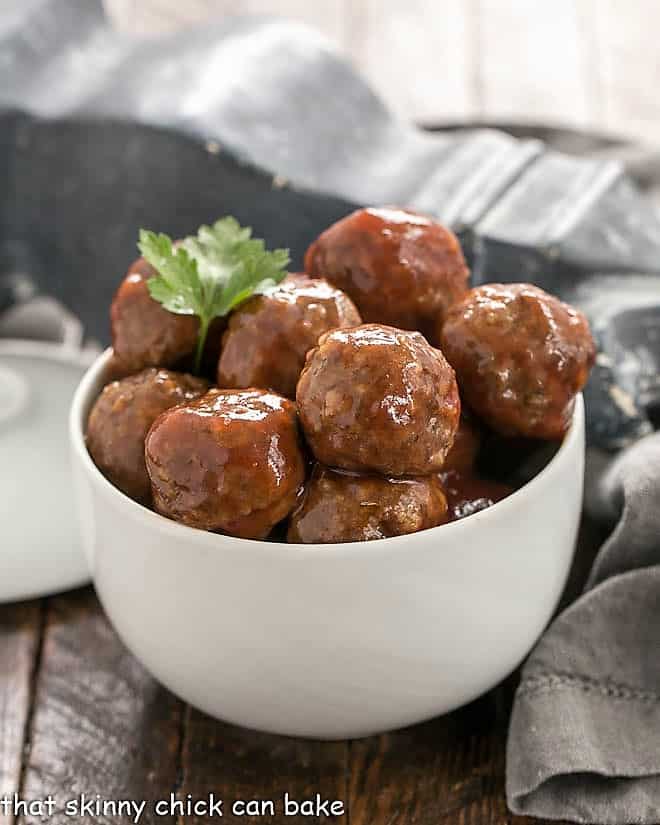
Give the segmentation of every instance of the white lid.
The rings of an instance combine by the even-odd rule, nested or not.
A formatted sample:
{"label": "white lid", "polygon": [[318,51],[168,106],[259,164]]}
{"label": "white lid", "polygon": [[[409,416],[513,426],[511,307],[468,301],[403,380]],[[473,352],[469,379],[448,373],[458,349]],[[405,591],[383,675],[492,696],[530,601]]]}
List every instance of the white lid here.
{"label": "white lid", "polygon": [[73,394],[91,359],[90,354],[48,343],[24,341],[4,341],[0,339],[0,602],[46,595],[87,583],[89,576],[80,538],[70,466],[67,420]]}

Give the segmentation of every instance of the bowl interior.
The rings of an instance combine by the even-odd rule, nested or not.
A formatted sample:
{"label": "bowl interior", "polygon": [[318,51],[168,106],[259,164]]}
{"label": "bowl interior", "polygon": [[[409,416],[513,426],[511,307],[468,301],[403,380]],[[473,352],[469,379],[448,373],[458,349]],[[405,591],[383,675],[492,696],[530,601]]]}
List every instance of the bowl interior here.
{"label": "bowl interior", "polygon": [[[70,438],[75,456],[95,482],[117,503],[126,508],[135,516],[148,521],[152,528],[193,541],[219,545],[238,543],[262,544],[271,550],[278,547],[287,553],[296,552],[307,553],[331,548],[346,552],[360,550],[364,552],[382,545],[408,544],[418,536],[441,532],[444,537],[450,531],[459,532],[477,524],[487,526],[488,520],[506,509],[514,511],[525,503],[525,498],[534,494],[534,489],[562,458],[566,454],[574,451],[584,431],[584,406],[581,393],[576,399],[572,423],[562,442],[533,447],[529,442],[522,442],[516,447],[512,456],[511,445],[500,442],[490,461],[489,472],[498,480],[514,484],[518,487],[507,497],[474,515],[416,533],[364,542],[346,542],[335,544],[290,544],[277,538],[257,542],[213,533],[184,525],[164,517],[131,499],[109,482],[96,466],[90,456],[85,443],[85,426],[90,409],[106,381],[113,350],[108,348],[95,361],[81,380],[72,403],[70,417]],[[494,466],[498,455],[501,459],[500,467]]]}

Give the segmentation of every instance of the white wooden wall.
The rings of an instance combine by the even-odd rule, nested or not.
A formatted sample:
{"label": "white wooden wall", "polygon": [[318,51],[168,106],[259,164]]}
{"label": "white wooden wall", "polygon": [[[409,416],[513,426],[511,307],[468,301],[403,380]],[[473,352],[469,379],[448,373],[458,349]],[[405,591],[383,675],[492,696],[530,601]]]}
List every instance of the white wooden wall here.
{"label": "white wooden wall", "polygon": [[589,128],[653,142],[660,141],[660,0],[105,0],[108,10],[117,26],[145,35],[225,14],[242,13],[270,13],[298,18],[318,28],[337,44],[395,111],[422,122],[448,122],[467,118],[538,122]]}

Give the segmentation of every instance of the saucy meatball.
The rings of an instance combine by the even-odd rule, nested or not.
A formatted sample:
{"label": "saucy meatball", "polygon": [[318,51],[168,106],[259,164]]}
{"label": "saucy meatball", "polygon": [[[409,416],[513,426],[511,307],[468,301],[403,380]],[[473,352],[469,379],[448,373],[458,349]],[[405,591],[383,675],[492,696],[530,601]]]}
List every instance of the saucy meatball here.
{"label": "saucy meatball", "polygon": [[320,462],[329,466],[358,471],[372,471],[394,476],[430,474],[440,469],[453,443],[460,415],[460,401],[453,371],[440,351],[430,346],[421,334],[372,324],[329,332],[320,337],[317,347],[309,352],[297,389],[297,400],[302,425],[312,452]]}
{"label": "saucy meatball", "polygon": [[291,517],[287,540],[293,543],[326,543],[373,540],[411,533],[445,523],[448,519],[447,503],[440,480],[434,476],[406,479],[387,478],[375,475],[360,475],[338,471],[317,464],[306,487],[302,501]]}
{"label": "saucy meatball", "polygon": [[93,460],[106,477],[117,487],[133,499],[145,505],[151,500],[151,487],[145,464],[144,451],[145,438],[151,425],[160,414],[171,407],[202,395],[208,390],[208,382],[185,374],[151,368],[106,385],[92,408],[87,425],[87,445]]}
{"label": "saucy meatball", "polygon": [[303,274],[292,274],[266,294],[253,297],[232,314],[223,341],[223,347],[217,370],[217,382],[220,387],[231,388],[260,387],[269,388],[289,398],[295,398],[296,385],[305,362],[306,353],[315,346],[321,334],[331,329],[361,324],[360,315],[349,297],[322,279],[312,279]]}
{"label": "saucy meatball", "polygon": [[196,317],[189,315],[179,315],[168,311],[150,296],[147,284],[147,280],[158,273],[143,257],[133,263],[115,295],[111,307],[111,325],[113,349],[118,363],[128,374],[150,366],[174,367],[178,365],[194,352],[197,341],[199,323]]}
{"label": "saucy meatball", "polygon": [[466,294],[469,273],[459,242],[451,231],[428,217],[398,208],[371,208],[356,211],[328,228],[308,249],[305,258],[305,269],[312,276],[325,278],[348,294],[354,301],[364,321],[388,324],[399,328],[420,330],[432,341],[438,317],[443,319],[449,307]]}
{"label": "saucy meatball", "polygon": [[486,509],[514,492],[514,488],[502,483],[481,478],[473,473],[468,472],[462,473],[454,470],[441,473],[439,477],[447,499],[450,520],[455,521]]}
{"label": "saucy meatball", "polygon": [[452,447],[447,455],[443,464],[443,471],[453,470],[462,471],[471,470],[474,465],[481,446],[482,435],[473,418],[463,410],[461,414],[458,427]]}
{"label": "saucy meatball", "polygon": [[190,526],[246,538],[264,539],[274,526],[292,511],[305,475],[305,460],[300,446],[295,405],[291,401],[272,393],[255,389],[235,391],[213,389],[201,398],[167,411],[155,421],[146,439],[146,461],[152,487],[154,505],[161,514]]}
{"label": "saucy meatball", "polygon": [[442,350],[456,371],[461,391],[469,405],[495,430],[506,436],[523,436],[550,440],[562,438],[570,424],[575,396],[585,384],[595,359],[595,346],[584,314],[530,284],[491,284],[472,289],[464,300],[452,307],[442,327],[441,338]]}

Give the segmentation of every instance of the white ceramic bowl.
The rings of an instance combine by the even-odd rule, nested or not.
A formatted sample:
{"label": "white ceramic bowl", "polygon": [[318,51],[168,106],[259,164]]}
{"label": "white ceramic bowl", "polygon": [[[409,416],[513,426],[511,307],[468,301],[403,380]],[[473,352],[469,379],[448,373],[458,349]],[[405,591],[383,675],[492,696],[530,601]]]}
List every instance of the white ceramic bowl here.
{"label": "white ceramic bowl", "polygon": [[71,401],[77,386],[91,363],[90,354],[69,345],[47,341],[0,339],[0,603],[42,596],[83,584],[90,578],[76,523],[76,508],[73,496],[67,436],[67,423]]}
{"label": "white ceramic bowl", "polygon": [[74,466],[84,538],[98,594],[120,637],[156,678],[182,698],[213,716],[247,727],[283,734],[332,739],[362,736],[411,724],[457,708],[493,687],[520,663],[551,617],[564,586],[573,553],[582,502],[584,446],[584,411],[580,396],[570,430],[557,454],[532,481],[503,501],[464,520],[411,535],[364,543],[297,545],[237,539],[188,528],[145,509],[114,488],[95,467],[84,445],[84,427],[89,409],[101,387],[107,352],[83,378],[73,403],[70,422]]}

